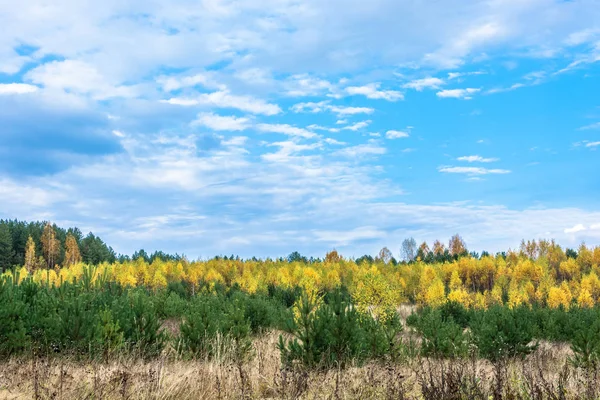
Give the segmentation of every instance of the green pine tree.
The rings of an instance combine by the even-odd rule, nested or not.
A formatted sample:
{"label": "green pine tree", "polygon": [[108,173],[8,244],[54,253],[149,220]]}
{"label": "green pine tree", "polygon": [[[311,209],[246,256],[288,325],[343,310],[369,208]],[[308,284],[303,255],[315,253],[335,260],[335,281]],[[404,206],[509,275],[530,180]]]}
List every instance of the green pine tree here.
{"label": "green pine tree", "polygon": [[4,271],[12,267],[12,261],[14,253],[11,233],[7,224],[0,224],[0,271]]}

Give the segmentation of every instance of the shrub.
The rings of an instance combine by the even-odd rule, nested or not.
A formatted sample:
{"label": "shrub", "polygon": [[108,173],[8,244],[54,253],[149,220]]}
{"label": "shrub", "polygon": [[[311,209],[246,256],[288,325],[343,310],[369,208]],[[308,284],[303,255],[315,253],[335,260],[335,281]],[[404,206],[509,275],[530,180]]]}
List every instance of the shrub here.
{"label": "shrub", "polygon": [[194,357],[210,357],[214,356],[216,352],[214,339],[221,330],[223,325],[222,316],[218,306],[214,302],[210,302],[205,299],[195,299],[190,306],[189,312],[185,313],[184,318],[180,326],[180,335],[182,343],[182,349]]}
{"label": "shrub", "polygon": [[25,322],[27,310],[27,305],[22,301],[12,298],[8,295],[1,295],[0,300],[0,357],[8,357],[12,355],[17,354],[29,347],[29,338],[25,326]]}
{"label": "shrub", "polygon": [[586,368],[595,368],[599,366],[600,362],[600,317],[597,311],[593,310],[585,310],[588,312],[580,312],[577,319],[572,322],[576,328],[571,340],[571,348],[574,354],[571,360],[575,366]]}
{"label": "shrub", "polygon": [[528,317],[530,314],[528,309],[518,308],[512,310],[504,307],[496,306],[486,311],[482,311],[474,316],[471,328],[473,342],[476,346],[481,356],[493,362],[502,359],[516,357],[523,357],[529,354],[537,348],[537,344],[531,344],[533,339],[534,329],[533,325]]}
{"label": "shrub", "polygon": [[417,330],[422,336],[422,342],[421,349],[422,355],[442,358],[449,357],[447,358],[461,357],[466,355],[468,351],[467,340],[460,325],[455,322],[452,316],[446,316],[445,319],[440,309],[425,309],[417,321],[412,321],[416,326]]}
{"label": "shrub", "polygon": [[366,357],[365,347],[364,332],[360,325],[360,319],[358,313],[351,304],[342,300],[341,296],[332,297],[329,304],[322,304],[318,307],[316,301],[309,296],[302,295],[297,305],[298,313],[296,318],[290,317],[288,321],[288,331],[294,336],[292,340],[286,341],[280,336],[279,346],[283,363],[289,365],[295,362],[309,368],[328,368],[334,366],[344,367],[353,360],[359,361]]}

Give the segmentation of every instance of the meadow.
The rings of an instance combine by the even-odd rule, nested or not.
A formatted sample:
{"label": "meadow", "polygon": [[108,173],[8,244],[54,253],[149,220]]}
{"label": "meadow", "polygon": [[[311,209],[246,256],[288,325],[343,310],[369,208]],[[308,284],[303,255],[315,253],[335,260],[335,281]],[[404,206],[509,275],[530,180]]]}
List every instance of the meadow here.
{"label": "meadow", "polygon": [[493,255],[452,251],[452,240],[447,249],[430,251],[421,245],[414,259],[398,263],[384,250],[376,258],[348,259],[333,250],[322,259],[307,259],[295,253],[286,259],[243,260],[232,256],[192,262],[183,257],[140,257],[93,264],[65,256],[50,269],[45,258],[25,257],[29,262],[5,271],[0,278],[0,398],[198,399],[271,398],[491,399],[595,399],[600,397],[600,247],[565,251],[552,241],[524,242],[519,250]]}

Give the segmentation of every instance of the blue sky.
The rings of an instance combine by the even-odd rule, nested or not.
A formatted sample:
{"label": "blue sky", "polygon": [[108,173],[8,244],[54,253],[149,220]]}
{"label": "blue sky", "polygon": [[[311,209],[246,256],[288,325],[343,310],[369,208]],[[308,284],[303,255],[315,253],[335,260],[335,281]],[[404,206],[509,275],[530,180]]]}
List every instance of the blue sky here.
{"label": "blue sky", "polygon": [[30,0],[17,7],[6,2],[0,8],[0,142],[0,218],[43,219],[97,233],[119,252],[130,253],[140,248],[183,253],[192,258],[234,253],[243,256],[283,256],[295,250],[318,257],[334,247],[348,256],[372,255],[385,245],[397,255],[403,238],[432,241],[460,233],[472,250],[498,251],[517,247],[522,238],[554,238],[565,246],[600,243],[600,3],[596,0],[568,1],[536,0],[447,1],[434,4],[416,1],[294,0],[92,1],[68,0],[49,2]]}

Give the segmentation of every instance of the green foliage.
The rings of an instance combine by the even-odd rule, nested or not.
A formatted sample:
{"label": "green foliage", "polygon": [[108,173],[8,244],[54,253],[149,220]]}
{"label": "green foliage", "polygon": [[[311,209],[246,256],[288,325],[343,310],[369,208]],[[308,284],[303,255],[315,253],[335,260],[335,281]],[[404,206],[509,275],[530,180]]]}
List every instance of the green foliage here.
{"label": "green foliage", "polygon": [[196,299],[190,306],[188,312],[184,315],[184,319],[180,327],[180,332],[183,350],[195,357],[203,356],[206,357],[213,357],[217,351],[215,339],[222,330],[224,325],[223,318],[218,302],[213,299]]}
{"label": "green foliage", "polygon": [[223,353],[228,346],[233,349],[233,358],[239,361],[246,360],[250,356],[252,348],[250,337],[252,330],[250,321],[245,314],[246,309],[242,300],[238,298],[232,301],[226,301],[223,297],[217,296],[198,298],[193,301],[180,326],[181,351],[193,357],[211,358]]}
{"label": "green foliage", "polygon": [[166,343],[167,339],[166,333],[161,328],[161,322],[156,311],[155,305],[151,297],[142,291],[138,290],[129,293],[129,295],[120,298],[116,308],[115,317],[119,324],[122,328],[125,340],[131,348],[135,350],[144,356],[150,357],[159,355]]}
{"label": "green foliage", "polygon": [[399,345],[396,337],[402,328],[399,319],[392,318],[388,321],[376,321],[369,315],[359,313],[343,293],[338,291],[330,294],[327,303],[318,304],[312,296],[302,295],[297,305],[297,315],[288,319],[287,331],[293,335],[292,339],[287,341],[280,335],[279,346],[283,363],[289,365],[296,363],[311,369],[325,369],[335,367],[345,368],[352,363],[359,364],[368,359],[382,359],[397,353]]}
{"label": "green foliage", "polygon": [[512,310],[505,307],[496,306],[487,311],[478,313],[474,317],[471,327],[473,342],[476,346],[481,356],[491,361],[497,361],[501,359],[516,357],[523,357],[531,353],[537,348],[537,344],[531,344],[534,338],[534,328],[531,322],[528,309],[524,308],[519,308]]}
{"label": "green foliage", "polygon": [[425,308],[420,316],[411,318],[410,322],[422,336],[422,342],[421,349],[422,355],[427,356],[443,358],[448,358],[461,357],[466,355],[468,350],[468,342],[461,326],[455,322],[452,316],[448,314],[443,314],[440,309],[435,309]]}
{"label": "green foliage", "polygon": [[166,297],[160,305],[162,306],[161,313],[164,318],[179,318],[183,316],[188,306],[188,302],[175,292],[170,292]]}
{"label": "green foliage", "polygon": [[578,367],[587,368],[597,368],[600,364],[600,316],[597,310],[586,310],[578,314],[578,318],[573,322],[575,327],[571,343],[571,348],[574,354],[571,361]]}
{"label": "green foliage", "polygon": [[473,312],[468,310],[461,304],[457,302],[451,301],[446,301],[440,308],[441,315],[443,320],[449,320],[451,319],[461,327],[464,328],[468,327]]}
{"label": "green foliage", "polygon": [[4,282],[0,281],[0,357],[7,357],[20,352],[28,348],[29,342],[27,335],[25,323],[27,316],[27,304],[12,293],[14,287],[11,282]]}
{"label": "green foliage", "polygon": [[0,273],[5,270],[8,270],[12,265],[14,257],[13,240],[8,225],[0,223]]}

